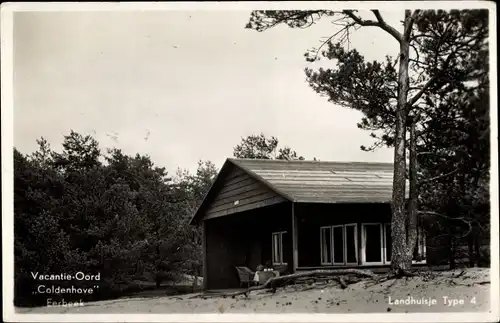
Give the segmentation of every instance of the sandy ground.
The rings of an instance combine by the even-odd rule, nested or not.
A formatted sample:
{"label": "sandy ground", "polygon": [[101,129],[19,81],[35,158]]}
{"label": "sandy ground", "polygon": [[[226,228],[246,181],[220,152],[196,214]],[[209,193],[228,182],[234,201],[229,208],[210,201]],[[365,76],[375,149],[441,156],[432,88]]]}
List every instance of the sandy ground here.
{"label": "sandy ground", "polygon": [[[300,285],[281,288],[274,294],[263,291],[252,292],[247,299],[244,295],[233,298],[212,297],[208,298],[191,298],[195,294],[172,297],[131,298],[87,303],[82,307],[45,307],[16,309],[17,313],[90,313],[94,314],[105,313],[208,313],[354,313],[381,312],[411,313],[420,312],[486,312],[490,310],[490,270],[482,268],[471,268],[459,277],[454,279],[462,270],[449,271],[436,273],[436,277],[429,279],[418,277],[396,280],[391,280],[375,285],[369,281],[364,281],[354,284],[343,290],[336,285]],[[411,304],[395,304],[395,299],[407,299],[411,297],[419,301],[423,298],[436,301],[433,305]],[[454,305],[445,304],[445,297],[450,301],[454,301]]]}

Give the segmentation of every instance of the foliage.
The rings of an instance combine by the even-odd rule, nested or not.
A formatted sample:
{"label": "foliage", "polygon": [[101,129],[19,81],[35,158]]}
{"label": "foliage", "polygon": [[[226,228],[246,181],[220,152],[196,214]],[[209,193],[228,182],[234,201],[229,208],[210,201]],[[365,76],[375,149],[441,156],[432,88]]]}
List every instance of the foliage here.
{"label": "foliage", "polygon": [[[218,172],[216,167],[211,161],[199,161],[197,170],[195,174],[191,174],[186,171],[179,171],[178,174],[180,188],[185,195],[183,208],[188,211],[185,214],[189,215],[184,219],[186,223],[191,220],[191,215],[194,214],[208,192]],[[183,264],[182,262],[183,270],[187,273],[193,274],[196,276],[201,275],[202,269],[202,264],[201,259],[203,259],[202,248],[202,237],[201,226],[184,226],[183,230],[178,232],[182,235],[182,240],[184,244],[180,250],[182,254]]]}
{"label": "foliage", "polygon": [[176,279],[182,274],[201,274],[201,229],[189,225],[189,220],[210,186],[217,169],[209,162],[200,162],[196,175],[185,172],[174,181],[163,168],[156,167],[149,157],[140,155],[130,156],[117,149],[112,149],[103,154],[94,138],[71,131],[64,139],[61,153],[54,152],[44,138],[38,139],[39,149],[31,155],[24,155],[14,149],[15,298],[16,305],[32,305],[44,301],[31,294],[36,285],[30,273],[58,274],[63,273],[73,274],[79,271],[91,274],[100,273],[99,292],[95,297],[105,297],[124,290],[136,280],[153,280]]}
{"label": "foliage", "polygon": [[296,152],[289,147],[278,148],[279,140],[275,137],[268,138],[262,133],[258,135],[251,135],[241,140],[240,144],[234,147],[233,155],[237,158],[262,159],[296,160],[304,160],[303,156],[298,156]]}

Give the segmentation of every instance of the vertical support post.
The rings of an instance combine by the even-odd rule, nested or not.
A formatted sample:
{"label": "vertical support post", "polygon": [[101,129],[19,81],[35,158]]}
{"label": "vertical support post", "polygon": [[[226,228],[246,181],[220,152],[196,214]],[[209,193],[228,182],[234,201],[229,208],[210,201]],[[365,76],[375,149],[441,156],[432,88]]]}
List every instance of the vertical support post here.
{"label": "vertical support post", "polygon": [[358,221],[357,223],[356,236],[357,242],[356,240],[358,259],[358,265],[362,265],[363,264],[362,260],[363,248],[362,244],[363,240],[362,235],[362,222]]}
{"label": "vertical support post", "polygon": [[298,266],[298,225],[297,218],[295,212],[295,205],[293,201],[291,204],[292,226],[292,239],[293,259],[293,265],[292,272],[295,273]]}
{"label": "vertical support post", "polygon": [[208,276],[207,255],[207,227],[206,220],[202,220],[202,240],[203,260],[203,291],[207,290],[208,284]]}

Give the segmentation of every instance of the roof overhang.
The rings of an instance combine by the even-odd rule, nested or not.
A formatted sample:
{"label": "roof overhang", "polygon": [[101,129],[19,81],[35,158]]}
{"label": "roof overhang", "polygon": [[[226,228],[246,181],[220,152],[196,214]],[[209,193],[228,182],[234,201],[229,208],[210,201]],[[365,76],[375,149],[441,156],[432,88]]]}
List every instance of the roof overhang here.
{"label": "roof overhang", "polygon": [[[386,181],[383,184],[383,194],[374,187],[366,187],[354,192],[344,192],[350,184],[348,180],[345,185],[343,184],[332,188],[319,185],[307,185],[309,179],[305,182],[301,182],[301,178],[308,175],[300,175],[294,185],[297,189],[293,189],[276,181],[276,175],[272,176],[266,176],[266,171],[262,172],[259,168],[259,163],[265,163],[266,166],[275,167],[280,164],[281,169],[275,168],[279,172],[286,172],[282,175],[294,182],[295,170],[289,170],[288,167],[284,167],[285,162],[281,161],[265,160],[251,160],[227,158],[214,180],[212,185],[195,213],[190,221],[191,225],[199,224],[202,220],[210,204],[216,196],[224,184],[224,179],[234,167],[241,169],[248,175],[288,201],[296,203],[351,204],[364,204],[391,203],[392,197],[392,180],[387,181],[387,172],[391,173],[389,164],[363,163],[366,168],[363,173],[369,176],[372,171],[376,173],[379,168],[384,167]],[[292,162],[287,165],[293,164],[298,165],[308,163],[307,168],[319,167],[321,163],[326,166],[333,165],[336,167],[353,167],[349,165],[359,167],[360,163],[312,162]],[[330,179],[326,178],[321,180],[329,181],[333,175],[329,175]],[[327,194],[322,194],[324,192],[334,189]],[[367,177],[367,181],[374,180]],[[404,194],[408,197],[408,190]],[[308,169],[303,171],[307,173]],[[317,195],[315,190],[318,190]],[[305,190],[307,194],[303,193]],[[334,172],[331,173],[338,175]]]}

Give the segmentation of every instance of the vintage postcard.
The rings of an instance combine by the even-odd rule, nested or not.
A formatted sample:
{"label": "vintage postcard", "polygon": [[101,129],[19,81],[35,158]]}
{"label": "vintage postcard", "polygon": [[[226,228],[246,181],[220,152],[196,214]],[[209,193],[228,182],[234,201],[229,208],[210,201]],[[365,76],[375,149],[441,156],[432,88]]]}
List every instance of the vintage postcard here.
{"label": "vintage postcard", "polygon": [[499,320],[499,270],[496,3],[483,1],[300,2],[3,3],[1,10],[3,320],[10,322],[270,322],[494,322]]}

